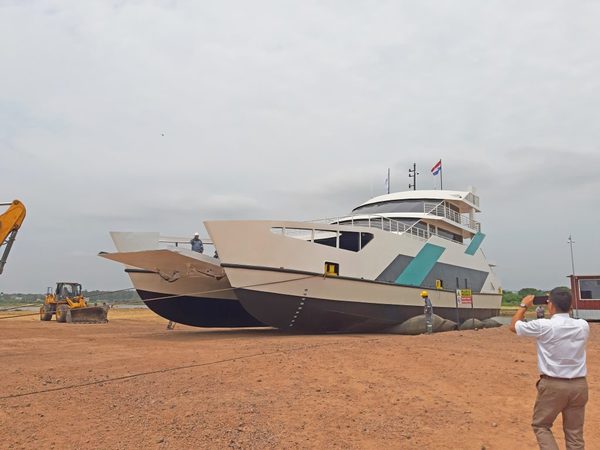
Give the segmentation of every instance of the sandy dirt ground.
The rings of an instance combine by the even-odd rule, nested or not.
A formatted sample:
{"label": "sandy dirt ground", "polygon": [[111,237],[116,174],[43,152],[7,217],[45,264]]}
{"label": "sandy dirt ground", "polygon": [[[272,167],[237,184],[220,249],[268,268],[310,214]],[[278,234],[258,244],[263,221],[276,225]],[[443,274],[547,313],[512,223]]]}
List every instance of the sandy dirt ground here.
{"label": "sandy dirt ground", "polygon": [[[39,321],[35,316],[0,321],[0,440],[2,448],[111,449],[154,448],[176,449],[231,448],[256,449],[274,448],[523,449],[537,449],[530,425],[537,376],[534,340],[516,337],[506,328],[415,336],[380,335],[291,335],[269,329],[209,330],[178,326],[172,331],[166,330],[166,321],[145,310],[126,311],[112,310],[107,325],[63,324]],[[590,398],[587,410],[585,434],[588,449],[600,448],[600,324],[592,324],[588,355]],[[560,419],[554,426],[563,448]]]}

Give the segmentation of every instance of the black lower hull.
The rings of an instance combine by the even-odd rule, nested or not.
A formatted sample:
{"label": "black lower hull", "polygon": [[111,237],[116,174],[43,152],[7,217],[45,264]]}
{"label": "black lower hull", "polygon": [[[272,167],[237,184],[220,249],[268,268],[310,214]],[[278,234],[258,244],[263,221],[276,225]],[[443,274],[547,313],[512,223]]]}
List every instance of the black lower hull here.
{"label": "black lower hull", "polygon": [[223,327],[264,327],[265,325],[247,312],[237,300],[188,296],[172,296],[168,294],[146,291],[137,289],[138,293],[148,308],[165,319],[178,323],[198,327],[206,327],[210,328]]}
{"label": "black lower hull", "polygon": [[[306,332],[373,332],[384,331],[413,317],[423,314],[424,309],[420,306],[390,305],[361,302],[336,301],[304,297],[291,296],[246,290],[238,290],[236,292],[242,306],[251,314],[259,320],[268,325],[284,330]],[[434,313],[446,319],[461,322],[472,317],[482,320],[498,315],[499,309],[486,309],[452,308],[434,307]]]}

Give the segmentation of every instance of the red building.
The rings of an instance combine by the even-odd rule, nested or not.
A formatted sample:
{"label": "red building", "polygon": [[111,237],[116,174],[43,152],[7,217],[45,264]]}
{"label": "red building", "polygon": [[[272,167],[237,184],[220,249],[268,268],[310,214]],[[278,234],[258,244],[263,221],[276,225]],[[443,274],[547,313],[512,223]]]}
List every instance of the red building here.
{"label": "red building", "polygon": [[571,288],[573,296],[573,313],[574,317],[589,320],[600,320],[600,275],[570,275],[571,283]]}

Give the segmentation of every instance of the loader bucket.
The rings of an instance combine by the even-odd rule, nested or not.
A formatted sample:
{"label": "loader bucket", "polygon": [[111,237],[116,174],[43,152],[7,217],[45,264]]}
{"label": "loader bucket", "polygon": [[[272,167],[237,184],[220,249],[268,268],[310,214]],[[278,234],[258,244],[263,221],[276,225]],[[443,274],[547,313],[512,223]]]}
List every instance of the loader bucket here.
{"label": "loader bucket", "polygon": [[108,307],[98,306],[91,306],[93,307],[74,308],[69,310],[66,321],[69,323],[104,323],[108,322],[107,316],[108,312]]}

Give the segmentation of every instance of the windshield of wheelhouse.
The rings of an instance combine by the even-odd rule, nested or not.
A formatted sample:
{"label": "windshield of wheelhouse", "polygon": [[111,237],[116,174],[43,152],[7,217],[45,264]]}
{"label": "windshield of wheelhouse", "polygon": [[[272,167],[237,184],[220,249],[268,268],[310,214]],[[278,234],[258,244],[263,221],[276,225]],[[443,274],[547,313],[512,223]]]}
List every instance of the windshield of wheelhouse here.
{"label": "windshield of wheelhouse", "polygon": [[399,212],[397,213],[406,212],[423,212],[425,201],[423,200],[393,200],[391,201],[379,202],[361,206],[358,207],[353,210],[353,214],[377,214]]}

